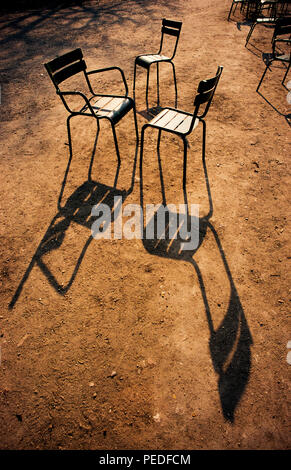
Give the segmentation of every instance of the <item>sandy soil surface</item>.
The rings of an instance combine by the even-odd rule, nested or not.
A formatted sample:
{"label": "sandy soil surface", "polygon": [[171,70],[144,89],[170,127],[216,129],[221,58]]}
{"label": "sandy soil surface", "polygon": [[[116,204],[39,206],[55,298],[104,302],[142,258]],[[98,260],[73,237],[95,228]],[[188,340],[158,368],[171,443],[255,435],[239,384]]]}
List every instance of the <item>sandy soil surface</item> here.
{"label": "sandy soil surface", "polygon": [[[288,169],[290,127],[284,115],[289,112],[286,89],[280,83],[285,71],[275,66],[266,76],[259,95],[255,90],[264,69],[262,52],[271,52],[272,29],[256,27],[248,48],[243,47],[249,29],[237,10],[231,21],[226,20],[231,1],[221,0],[98,1],[3,12],[0,19],[1,61],[1,234],[0,257],[1,304],[0,321],[1,361],[0,449],[289,449],[288,409],[290,369],[287,344],[291,337],[288,315],[289,288]],[[65,185],[63,183],[69,155],[65,110],[43,65],[46,61],[81,46],[89,70],[115,65],[123,68],[132,97],[134,59],[138,54],[158,52],[162,17],[184,22],[175,60],[178,86],[178,107],[190,112],[199,81],[215,74],[218,65],[225,66],[207,120],[206,160],[201,157],[202,127],[198,126],[189,138],[187,186],[188,203],[200,205],[200,243],[198,249],[184,256],[138,239],[92,239],[90,209],[101,199],[112,205],[113,196],[122,195],[124,204],[140,204],[140,179],[138,159],[135,172],[135,130],[131,112],[116,126],[122,161],[115,189],[117,162],[110,127],[102,122],[92,172],[92,182],[86,181],[96,132],[95,120],[75,117],[72,121],[73,158]],[[183,145],[175,136],[163,134],[160,151],[166,203],[183,204],[182,177]],[[143,203],[163,203],[157,154],[157,133],[148,131],[145,138],[143,182]],[[169,65],[160,66],[161,106],[174,106],[173,76]],[[136,106],[139,129],[147,122],[145,99],[145,70],[137,70]],[[110,83],[110,90],[122,90],[118,75],[112,73],[94,83],[101,90]],[[156,105],[155,73],[151,75],[149,103]],[[63,186],[62,211],[58,207],[59,194]]]}

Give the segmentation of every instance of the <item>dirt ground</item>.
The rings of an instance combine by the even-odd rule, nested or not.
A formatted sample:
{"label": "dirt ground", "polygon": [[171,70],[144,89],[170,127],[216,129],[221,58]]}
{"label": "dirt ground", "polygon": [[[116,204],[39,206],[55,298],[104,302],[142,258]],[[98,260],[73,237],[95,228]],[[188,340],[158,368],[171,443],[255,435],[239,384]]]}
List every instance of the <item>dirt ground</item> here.
{"label": "dirt ground", "polygon": [[[0,449],[290,449],[288,417],[290,366],[287,360],[287,344],[291,337],[288,304],[289,283],[288,170],[290,127],[283,114],[288,113],[287,90],[280,83],[285,71],[275,66],[266,76],[259,95],[255,90],[264,69],[262,53],[271,51],[272,30],[257,26],[247,49],[244,45],[249,28],[237,10],[231,21],[227,21],[230,0],[191,0],[101,0],[6,11],[0,15],[1,65],[1,234],[0,259],[1,305],[0,319],[1,367]],[[188,203],[200,205],[200,243],[197,251],[181,255],[138,239],[95,239],[91,237],[91,207],[102,200],[112,205],[113,196],[122,195],[124,205],[141,203],[139,161],[135,162],[135,129],[131,112],[116,126],[122,161],[115,189],[117,161],[110,127],[102,122],[92,172],[92,182],[86,181],[96,132],[96,121],[77,117],[72,120],[73,158],[65,185],[64,180],[69,154],[65,110],[43,65],[46,61],[81,46],[89,70],[115,65],[123,68],[132,97],[134,59],[138,54],[158,52],[162,17],[183,22],[175,63],[178,87],[178,108],[191,111],[198,82],[215,74],[218,65],[225,67],[207,118],[206,160],[201,157],[202,127],[198,126],[189,138],[187,185]],[[184,203],[182,187],[183,145],[175,136],[162,134],[160,153],[167,204]],[[156,132],[146,131],[141,200],[145,203],[162,204]],[[160,66],[161,106],[174,106],[174,87],[170,65]],[[147,121],[145,98],[145,70],[138,68],[136,102],[139,131]],[[113,73],[96,79],[96,87],[122,90],[118,74]],[[151,74],[149,103],[156,105],[155,73]],[[64,210],[57,208],[61,187]]]}

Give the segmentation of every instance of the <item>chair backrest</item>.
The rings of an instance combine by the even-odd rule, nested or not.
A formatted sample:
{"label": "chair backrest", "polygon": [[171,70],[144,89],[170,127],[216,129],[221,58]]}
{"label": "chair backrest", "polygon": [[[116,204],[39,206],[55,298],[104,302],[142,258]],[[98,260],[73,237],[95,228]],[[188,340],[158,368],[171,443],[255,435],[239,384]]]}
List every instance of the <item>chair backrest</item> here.
{"label": "chair backrest", "polygon": [[[203,80],[199,83],[197,91],[197,95],[195,97],[194,104],[195,108],[193,116],[193,125],[197,117],[201,119],[205,118],[211,104],[215,91],[223,70],[223,66],[218,66],[217,71],[215,76],[209,79]],[[204,110],[200,115],[199,113],[199,109],[202,104],[206,104]]]}
{"label": "chair backrest", "polygon": [[276,0],[274,3],[274,13],[276,17],[283,17],[287,16],[291,14],[290,8],[290,4],[291,4],[290,0]]}
{"label": "chair backrest", "polygon": [[87,75],[85,74],[86,66],[81,49],[79,48],[72,51],[61,56],[56,58],[49,62],[44,64],[47,71],[49,75],[57,90],[59,90],[59,84],[70,77],[80,72],[84,72],[86,80],[87,82]]}
{"label": "chair backrest", "polygon": [[274,33],[274,38],[278,36],[284,35],[287,34],[291,34],[291,16],[287,17],[278,18],[276,21]]}
{"label": "chair backrest", "polygon": [[257,17],[260,16],[260,12],[263,6],[263,5],[260,0],[249,0],[245,2],[246,4],[246,10],[245,19],[248,20],[256,20]]}
{"label": "chair backrest", "polygon": [[272,40],[273,52],[274,55],[276,46],[275,40],[280,36],[291,34],[291,16],[287,17],[277,18],[276,22]]}
{"label": "chair backrest", "polygon": [[182,26],[182,22],[164,19],[162,20],[162,24],[161,33],[162,31],[161,37],[160,48],[158,53],[160,54],[162,51],[163,46],[164,42],[164,35],[170,35],[176,37],[173,53],[171,57],[171,59],[173,59],[176,53],[179,38]]}

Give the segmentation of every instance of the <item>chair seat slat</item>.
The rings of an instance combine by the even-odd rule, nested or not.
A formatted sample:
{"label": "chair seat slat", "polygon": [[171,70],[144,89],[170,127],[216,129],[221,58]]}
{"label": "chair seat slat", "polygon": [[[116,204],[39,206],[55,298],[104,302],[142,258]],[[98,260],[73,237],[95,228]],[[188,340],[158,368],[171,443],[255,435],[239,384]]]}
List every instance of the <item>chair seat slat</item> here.
{"label": "chair seat slat", "polygon": [[162,116],[160,115],[157,116],[154,124],[160,127],[164,127],[176,116],[177,112],[169,109],[167,109],[165,113]]}
{"label": "chair seat slat", "polygon": [[184,121],[187,116],[183,113],[176,113],[176,117],[175,115],[164,127],[166,129],[172,130],[176,130],[179,125]]}

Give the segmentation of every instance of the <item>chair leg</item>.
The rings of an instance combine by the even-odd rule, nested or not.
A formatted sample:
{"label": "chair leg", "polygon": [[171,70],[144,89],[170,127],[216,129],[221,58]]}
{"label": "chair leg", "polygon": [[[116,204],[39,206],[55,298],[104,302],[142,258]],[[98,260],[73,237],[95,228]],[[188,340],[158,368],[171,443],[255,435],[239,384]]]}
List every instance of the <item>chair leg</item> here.
{"label": "chair leg", "polygon": [[97,130],[94,144],[93,149],[92,155],[89,167],[88,174],[88,181],[91,181],[91,175],[94,158],[96,151],[97,144],[100,128],[99,121],[100,120],[96,119],[97,123]]}
{"label": "chair leg", "polygon": [[255,22],[254,22],[251,27],[246,39],[245,47],[246,47],[252,34],[255,27],[257,23]]}
{"label": "chair leg", "polygon": [[137,65],[135,60],[134,66],[134,70],[133,85],[133,98],[135,101],[135,93],[136,77],[136,69]]}
{"label": "chair leg", "polygon": [[134,120],[136,135],[136,145],[134,163],[132,176],[132,180],[130,189],[128,190],[128,194],[132,192],[134,185],[136,168],[138,152],[139,139],[138,126],[136,113],[135,104],[133,107]]}
{"label": "chair leg", "polygon": [[202,146],[202,160],[205,178],[208,196],[209,204],[209,212],[207,216],[207,219],[211,217],[213,213],[213,206],[211,192],[210,187],[207,170],[206,163],[206,123],[205,121],[201,119],[202,125],[203,125]]}
{"label": "chair leg", "polygon": [[147,70],[147,76],[146,91],[146,102],[147,110],[149,109],[148,102],[148,95],[149,83],[150,67],[150,65]]}
{"label": "chair leg", "polygon": [[158,132],[157,147],[158,163],[159,167],[160,177],[161,188],[163,203],[164,206],[166,206],[166,202],[165,191],[163,175],[161,160],[160,155],[160,148],[161,134],[162,130],[160,128]]}
{"label": "chair leg", "polygon": [[232,11],[234,2],[232,2],[229,12],[227,20],[228,22],[230,19],[230,18]]}
{"label": "chair leg", "polygon": [[284,85],[284,83],[289,71],[291,63],[290,64],[290,61],[288,65],[282,81],[282,85]]}
{"label": "chair leg", "polygon": [[183,137],[184,153],[184,155],[183,160],[184,158],[183,165],[183,187],[184,193],[186,190],[186,176],[187,166],[187,141],[186,137]]}
{"label": "chair leg", "polygon": [[117,182],[120,168],[121,162],[119,150],[117,138],[114,124],[110,121],[112,129],[116,151],[118,163],[117,170],[114,183],[114,187],[116,187]]}
{"label": "chair leg", "polygon": [[140,159],[139,163],[140,177],[140,198],[142,202],[143,196],[143,177],[142,173],[143,167],[143,155],[144,141],[144,137],[145,131],[148,126],[145,124],[142,128],[141,132],[140,141],[141,141],[140,146]]}
{"label": "chair leg", "polygon": [[157,103],[158,107],[160,103],[159,90],[159,62],[157,62]]}
{"label": "chair leg", "polygon": [[136,111],[135,104],[133,107],[134,120],[136,135],[136,148],[138,148],[139,140],[138,124],[137,120]]}
{"label": "chair leg", "polygon": [[67,132],[68,136],[69,152],[69,158],[66,170],[60,193],[58,200],[58,207],[60,211],[61,209],[61,202],[63,195],[64,189],[66,184],[67,178],[69,171],[73,154],[72,149],[72,143],[70,125],[70,121],[73,116],[72,114],[68,116],[67,121]]}
{"label": "chair leg", "polygon": [[175,90],[175,108],[177,108],[178,97],[177,88],[177,83],[176,78],[175,67],[173,62],[171,62],[172,67],[173,71],[174,82]]}
{"label": "chair leg", "polygon": [[258,92],[264,78],[266,73],[269,68],[269,64],[267,64],[261,78],[257,87],[256,92]]}

